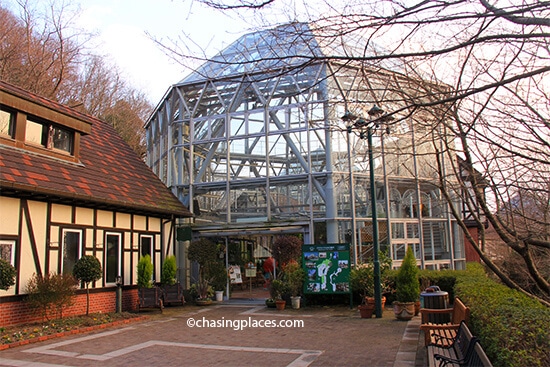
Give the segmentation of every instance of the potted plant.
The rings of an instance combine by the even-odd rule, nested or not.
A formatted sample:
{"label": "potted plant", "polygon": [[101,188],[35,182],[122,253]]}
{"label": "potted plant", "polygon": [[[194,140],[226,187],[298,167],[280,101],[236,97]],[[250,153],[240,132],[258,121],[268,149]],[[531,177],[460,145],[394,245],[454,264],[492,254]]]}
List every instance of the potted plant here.
{"label": "potted plant", "polygon": [[[361,302],[358,308],[362,318],[371,318],[375,310],[374,287],[374,265],[372,260],[362,263],[360,263],[353,266],[350,272],[350,285],[353,292],[357,292],[360,296]],[[384,252],[379,252],[379,256],[381,279],[380,279],[382,293],[388,288],[386,278],[382,276],[387,271],[391,269],[391,260]],[[381,305],[384,309],[386,298],[386,296],[381,296]]]}
{"label": "potted plant", "polygon": [[223,297],[224,291],[227,285],[228,275],[225,265],[217,261],[210,264],[208,271],[207,279],[210,279],[211,286],[213,287],[216,299],[216,301],[223,301]]}
{"label": "potted plant", "polygon": [[364,263],[360,264],[357,264],[353,266],[350,272],[350,286],[353,292],[358,292],[362,303],[357,307],[360,312],[361,318],[371,318],[374,312],[375,308],[374,302],[371,303],[367,302],[367,297],[374,297],[374,276],[373,265],[368,263]]}
{"label": "potted plant", "polygon": [[191,285],[190,292],[191,296],[193,297],[196,304],[200,306],[203,306],[212,304],[212,296],[214,295],[214,291],[212,287],[206,279],[200,278],[195,284]]}
{"label": "potted plant", "polygon": [[420,286],[418,278],[419,272],[413,250],[411,246],[409,246],[401,266],[397,272],[396,281],[396,300],[393,304],[394,309],[394,313],[397,319],[402,320],[409,320],[414,316],[415,310],[415,302],[419,299],[420,293]]}
{"label": "potted plant", "polygon": [[153,266],[150,255],[141,256],[137,265],[138,300],[138,312],[140,308],[155,307],[159,307],[162,312],[163,304],[158,287],[154,286],[152,280]]}
{"label": "potted plant", "polygon": [[303,286],[305,275],[305,271],[301,267],[295,260],[290,260],[287,264],[283,266],[283,278],[287,285],[288,292],[290,292],[292,308],[295,309],[300,309],[300,304],[301,296],[300,296]]}
{"label": "potted plant", "polygon": [[199,266],[199,272],[197,281],[190,290],[191,294],[195,296],[195,302],[202,305],[211,303],[214,292],[212,285],[215,281],[219,284],[221,284],[221,278],[226,284],[227,276],[224,269],[222,277],[221,267],[217,257],[219,249],[217,244],[205,238],[192,241],[188,249],[188,259],[197,262]]}
{"label": "potted plant", "polygon": [[277,310],[284,310],[284,309],[286,305],[286,301],[282,298],[284,294],[288,291],[287,286],[281,279],[276,279],[271,282],[270,291],[271,298],[275,300]]}
{"label": "potted plant", "polygon": [[162,299],[164,304],[169,303],[181,302],[183,306],[185,304],[185,300],[183,292],[183,288],[176,278],[177,268],[177,264],[175,255],[171,255],[166,257],[164,262],[162,266],[161,275],[161,279]]}

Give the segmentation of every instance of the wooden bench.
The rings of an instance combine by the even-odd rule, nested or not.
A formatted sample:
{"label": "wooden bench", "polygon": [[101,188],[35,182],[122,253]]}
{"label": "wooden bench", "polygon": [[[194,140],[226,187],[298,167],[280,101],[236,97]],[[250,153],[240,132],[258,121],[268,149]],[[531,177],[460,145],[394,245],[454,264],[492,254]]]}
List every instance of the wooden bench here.
{"label": "wooden bench", "polygon": [[[424,308],[420,309],[421,317],[421,322],[420,329],[424,331],[425,339],[425,345],[436,344],[444,346],[448,346],[453,339],[454,339],[462,321],[469,322],[470,310],[459,298],[455,298],[453,305],[453,308],[439,309],[428,309]],[[450,322],[443,324],[436,324],[429,321],[429,316],[436,314],[450,314]]]}
{"label": "wooden bench", "polygon": [[458,366],[475,367],[491,367],[492,365],[481,346],[478,339],[472,334],[463,320],[458,328],[454,339],[444,346],[440,344],[432,344],[427,346],[427,358],[429,367]]}

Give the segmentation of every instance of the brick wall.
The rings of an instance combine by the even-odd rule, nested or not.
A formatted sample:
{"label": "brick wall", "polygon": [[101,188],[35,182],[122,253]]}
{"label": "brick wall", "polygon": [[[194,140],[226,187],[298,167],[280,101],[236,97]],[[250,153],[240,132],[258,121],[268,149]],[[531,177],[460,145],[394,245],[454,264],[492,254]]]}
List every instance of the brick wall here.
{"label": "brick wall", "polygon": [[[10,326],[25,323],[42,322],[42,315],[40,311],[30,309],[24,301],[24,296],[12,296],[10,297],[0,298],[0,326]],[[116,288],[103,288],[90,290],[90,313],[107,313],[116,311]],[[63,309],[62,316],[64,317],[86,315],[86,294],[85,290],[79,290],[75,296],[73,305]],[[123,289],[122,296],[122,311],[135,311],[138,297],[137,292],[137,288]],[[48,315],[49,319],[60,318],[59,313],[54,312]]]}

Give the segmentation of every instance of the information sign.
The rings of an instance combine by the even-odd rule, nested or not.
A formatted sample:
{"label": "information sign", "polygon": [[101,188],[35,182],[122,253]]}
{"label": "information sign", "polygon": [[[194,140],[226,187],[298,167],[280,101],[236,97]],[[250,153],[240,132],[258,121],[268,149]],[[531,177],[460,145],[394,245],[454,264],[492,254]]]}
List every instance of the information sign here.
{"label": "information sign", "polygon": [[350,249],[349,244],[330,244],[316,245],[302,245],[303,267],[307,275],[307,279],[304,285],[304,293],[309,294],[339,294],[350,293],[349,279],[350,269]]}

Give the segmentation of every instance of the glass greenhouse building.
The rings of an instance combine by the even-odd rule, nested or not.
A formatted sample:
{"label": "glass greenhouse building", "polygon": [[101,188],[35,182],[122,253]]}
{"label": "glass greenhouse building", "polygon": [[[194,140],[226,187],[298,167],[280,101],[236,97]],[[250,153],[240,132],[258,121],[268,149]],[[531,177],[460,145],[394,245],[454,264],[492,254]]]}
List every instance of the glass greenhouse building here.
{"label": "glass greenhouse building", "polygon": [[[447,87],[408,76],[399,62],[354,60],[356,41],[340,37],[321,37],[310,23],[294,23],[245,35],[168,90],[147,123],[147,164],[196,216],[190,226],[194,236],[216,236],[239,242],[252,258],[266,257],[272,238],[284,234],[301,234],[305,244],[351,243],[355,262],[359,261],[372,250],[373,235],[371,195],[375,195],[380,244],[389,251],[395,267],[399,266],[408,246],[413,246],[420,267],[433,269],[463,268],[465,263],[463,234],[454,221],[439,187],[438,178],[449,164],[447,154],[440,153],[452,146],[453,137],[446,134],[441,120],[447,117],[437,111],[421,110],[412,112],[407,101],[412,98],[428,101]],[[369,160],[363,124],[373,123],[372,137],[373,157]],[[359,117],[350,128],[342,118],[348,110]],[[381,119],[368,115],[374,105],[384,109]],[[373,164],[375,193],[370,190],[369,161]],[[462,205],[457,195],[455,204],[458,209]]]}

